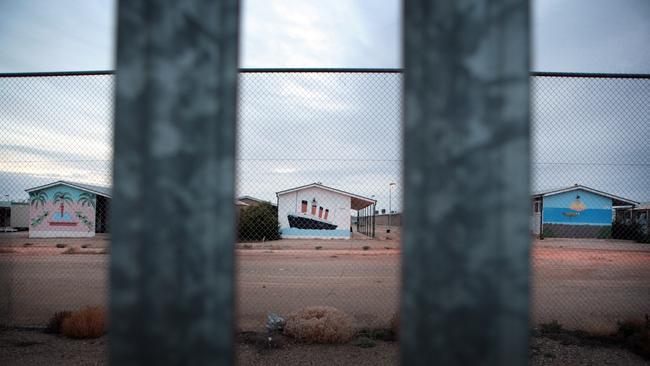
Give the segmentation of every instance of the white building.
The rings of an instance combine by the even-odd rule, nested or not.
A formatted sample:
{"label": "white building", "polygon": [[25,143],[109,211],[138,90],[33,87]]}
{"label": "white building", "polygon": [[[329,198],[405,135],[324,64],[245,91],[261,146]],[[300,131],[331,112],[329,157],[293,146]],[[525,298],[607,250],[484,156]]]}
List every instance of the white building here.
{"label": "white building", "polygon": [[366,216],[371,216],[374,212],[375,200],[326,186],[319,183],[312,184],[285,190],[276,193],[278,202],[278,216],[281,232],[283,238],[328,238],[349,239],[351,235],[351,211],[367,210]]}

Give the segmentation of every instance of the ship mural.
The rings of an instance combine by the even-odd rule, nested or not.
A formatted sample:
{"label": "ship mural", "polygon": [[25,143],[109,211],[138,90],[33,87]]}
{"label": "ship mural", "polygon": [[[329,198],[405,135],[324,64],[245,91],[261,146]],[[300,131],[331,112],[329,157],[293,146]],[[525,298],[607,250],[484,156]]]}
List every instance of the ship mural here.
{"label": "ship mural", "polygon": [[581,212],[586,210],[587,209],[586,205],[582,202],[579,195],[577,195],[575,200],[570,204],[569,209],[573,211],[568,212],[564,212],[561,214],[567,217],[574,217],[579,216]]}
{"label": "ship mural", "polygon": [[311,211],[308,213],[308,201],[303,200],[301,204],[301,212],[297,213],[289,213],[287,216],[290,228],[318,230],[335,230],[338,226],[328,220],[330,209],[319,206],[315,198],[311,200]]}

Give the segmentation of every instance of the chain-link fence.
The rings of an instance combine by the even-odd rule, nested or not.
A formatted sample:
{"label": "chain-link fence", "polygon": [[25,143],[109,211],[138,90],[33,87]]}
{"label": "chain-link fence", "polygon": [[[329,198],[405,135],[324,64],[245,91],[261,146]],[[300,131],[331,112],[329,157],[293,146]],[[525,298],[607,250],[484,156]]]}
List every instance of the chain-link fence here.
{"label": "chain-link fence", "polygon": [[6,219],[0,223],[0,323],[25,326],[42,326],[56,312],[88,306],[104,306],[107,300],[109,236],[110,226],[109,217],[112,147],[112,124],[114,79],[110,73],[74,74],[57,76],[35,75],[30,77],[0,76],[0,190],[1,210],[5,211]]}
{"label": "chain-link fence", "polygon": [[650,198],[650,78],[641,76],[616,77],[604,75],[541,74],[531,79],[532,111],[532,152],[531,156],[532,182],[531,228],[535,237],[532,253],[533,321],[540,323],[558,322],[566,327],[597,331],[610,331],[621,321],[642,319],[650,310],[650,249],[647,218]]}
{"label": "chain-link fence", "polygon": [[[249,70],[240,74],[237,195],[233,208],[238,211],[237,276],[238,325],[241,330],[263,327],[269,311],[283,315],[310,305],[334,306],[351,315],[361,327],[386,327],[398,308],[402,211],[401,156],[402,74],[395,70],[345,71]],[[555,321],[572,328],[609,327],[618,321],[650,314],[650,247],[648,242],[648,213],[650,197],[650,79],[636,76],[623,78],[558,75],[531,76],[532,110],[532,168],[531,207],[533,324]],[[3,141],[0,156],[0,264],[2,324],[41,325],[56,311],[106,304],[110,226],[109,222],[113,75],[108,74],[5,76],[0,78],[0,135]]]}
{"label": "chain-link fence", "polygon": [[241,74],[238,159],[239,225],[238,282],[239,326],[245,329],[263,326],[268,311],[284,315],[307,306],[334,306],[353,316],[361,326],[386,326],[398,309],[399,281],[399,227],[377,219],[391,211],[395,214],[401,211],[401,74],[395,71],[355,72],[330,72],[249,72]]}

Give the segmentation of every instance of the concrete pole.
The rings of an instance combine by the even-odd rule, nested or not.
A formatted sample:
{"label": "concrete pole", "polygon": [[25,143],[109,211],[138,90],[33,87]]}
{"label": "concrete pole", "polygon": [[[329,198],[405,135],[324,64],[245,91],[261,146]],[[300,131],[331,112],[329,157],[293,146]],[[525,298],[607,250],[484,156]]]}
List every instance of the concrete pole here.
{"label": "concrete pole", "polygon": [[234,176],[238,24],[238,0],[182,0],[124,0],[119,3],[118,22],[114,170],[112,210],[110,360],[112,365],[232,365],[233,315],[233,250],[235,239]]}
{"label": "concrete pole", "polygon": [[404,168],[405,196],[401,326],[401,361],[403,365],[526,365],[528,361],[529,199],[529,90],[528,86],[529,58],[529,0],[410,0],[405,2],[405,87]]}

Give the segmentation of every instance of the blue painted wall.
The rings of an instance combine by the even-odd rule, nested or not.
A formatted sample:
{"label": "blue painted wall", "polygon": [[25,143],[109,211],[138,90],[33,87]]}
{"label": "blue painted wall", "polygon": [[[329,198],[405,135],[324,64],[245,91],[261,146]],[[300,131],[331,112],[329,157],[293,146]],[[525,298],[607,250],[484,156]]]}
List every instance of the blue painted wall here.
{"label": "blue painted wall", "polygon": [[[612,221],[612,199],[582,190],[572,191],[550,196],[544,197],[543,216],[544,223],[570,225],[595,225],[600,226],[611,225]],[[571,208],[572,204],[576,208],[582,206],[582,210],[576,210]],[[583,205],[576,205],[576,202],[581,202]]]}
{"label": "blue painted wall", "polygon": [[281,228],[281,234],[283,238],[299,237],[330,238],[350,238],[350,229],[338,230],[317,230],[309,229],[287,228]]}

